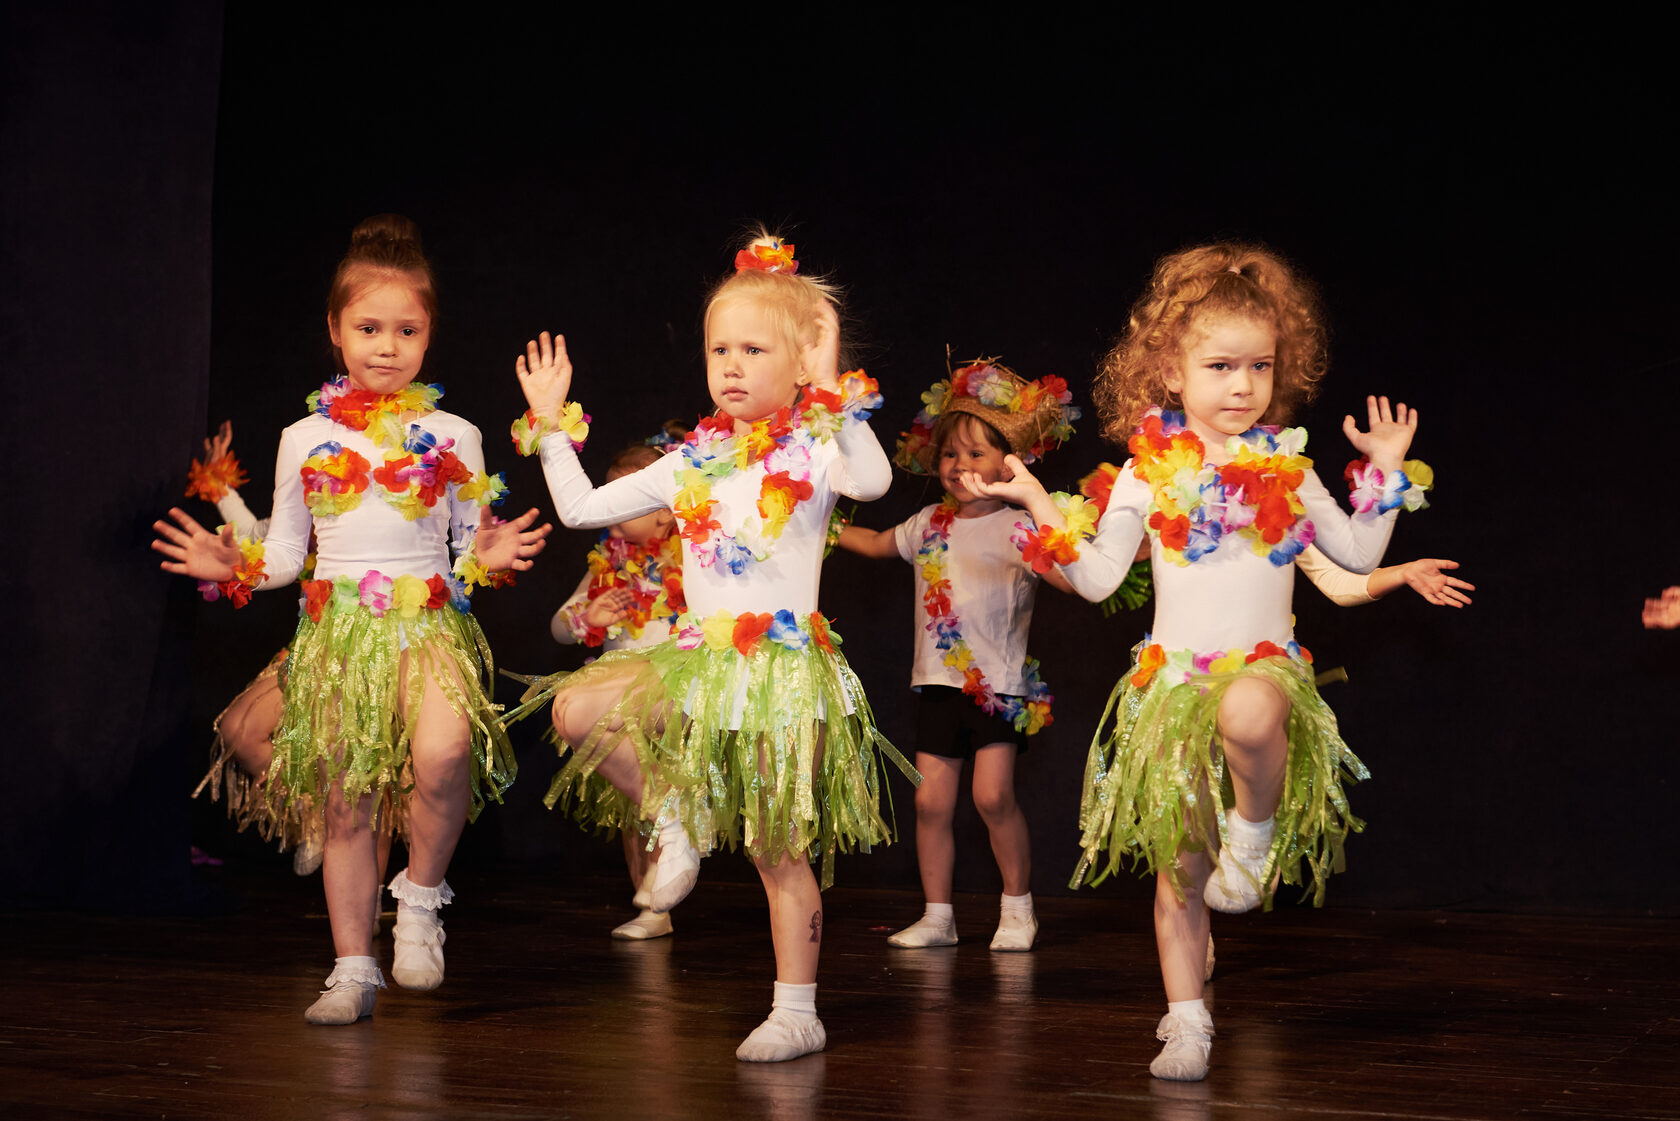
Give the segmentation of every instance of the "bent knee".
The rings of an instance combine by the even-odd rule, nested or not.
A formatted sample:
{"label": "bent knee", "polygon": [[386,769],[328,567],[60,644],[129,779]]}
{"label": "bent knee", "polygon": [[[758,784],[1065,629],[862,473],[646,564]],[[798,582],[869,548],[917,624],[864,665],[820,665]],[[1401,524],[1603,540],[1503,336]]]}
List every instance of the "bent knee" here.
{"label": "bent knee", "polygon": [[1283,732],[1292,706],[1271,683],[1255,678],[1242,678],[1230,685],[1219,705],[1218,722],[1222,738],[1228,743],[1243,745],[1267,743]]}

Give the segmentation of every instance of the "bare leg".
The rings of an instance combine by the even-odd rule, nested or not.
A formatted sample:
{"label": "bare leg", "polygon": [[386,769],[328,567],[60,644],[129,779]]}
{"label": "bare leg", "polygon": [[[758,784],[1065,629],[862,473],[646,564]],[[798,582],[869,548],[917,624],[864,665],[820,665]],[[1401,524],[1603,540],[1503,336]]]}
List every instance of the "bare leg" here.
{"label": "bare leg", "polygon": [[283,700],[279,688],[277,675],[269,674],[252,683],[229,705],[220,720],[220,730],[242,770],[259,782],[265,780],[269,771],[273,753],[272,734],[279,721]]}
{"label": "bare leg", "polygon": [[1212,868],[1206,853],[1183,852],[1178,859],[1188,877],[1183,900],[1179,899],[1166,869],[1157,876],[1154,907],[1154,919],[1159,959],[1167,996],[1169,1002],[1202,999],[1203,993],[1207,942],[1209,935],[1209,912],[1200,894]]}
{"label": "bare leg", "polygon": [[953,821],[963,763],[960,758],[950,758],[925,752],[916,752],[915,765],[924,777],[915,794],[917,825],[916,841],[919,869],[925,900],[930,903],[951,904],[954,861]]}
{"label": "bare leg", "polygon": [[[621,699],[640,671],[639,667],[625,666],[623,672],[602,675],[587,685],[561,690],[551,709],[551,719],[560,737],[574,749],[585,741],[605,713]],[[642,802],[644,778],[634,750],[627,744],[620,743],[596,764],[596,771],[637,806]],[[609,734],[622,726],[614,723],[609,729]]]}
{"label": "bare leg", "polygon": [[1292,706],[1272,684],[1257,677],[1244,677],[1231,684],[1219,706],[1218,722],[1227,765],[1233,781],[1237,812],[1247,821],[1260,822],[1272,817],[1281,795],[1288,751],[1287,724]]}
{"label": "bare leg", "polygon": [[1029,892],[1031,858],[1028,825],[1015,797],[1014,774],[1017,751],[1015,744],[997,743],[982,748],[976,753],[973,778],[973,795],[976,807],[988,828],[991,846],[1002,877],[1004,895],[1019,896]]}
{"label": "bare leg", "polygon": [[375,835],[369,821],[371,799],[364,797],[351,804],[346,803],[340,788],[336,786],[325,796],[326,839],[323,866],[323,881],[336,956],[371,956],[372,948],[372,911],[379,884]]}
{"label": "bare leg", "polygon": [[777,967],[777,981],[789,984],[815,983],[822,935],[822,902],[815,878],[803,853],[789,852],[773,865],[767,857],[754,859],[765,888],[769,905],[772,937]]}
{"label": "bare leg", "polygon": [[[470,800],[470,737],[467,718],[453,709],[440,683],[427,672],[424,692],[418,713],[403,712],[410,728],[414,786],[409,805],[409,879],[419,886],[434,887],[442,882],[466,821]],[[406,675],[408,658],[424,655],[412,649],[404,653],[400,671]]]}

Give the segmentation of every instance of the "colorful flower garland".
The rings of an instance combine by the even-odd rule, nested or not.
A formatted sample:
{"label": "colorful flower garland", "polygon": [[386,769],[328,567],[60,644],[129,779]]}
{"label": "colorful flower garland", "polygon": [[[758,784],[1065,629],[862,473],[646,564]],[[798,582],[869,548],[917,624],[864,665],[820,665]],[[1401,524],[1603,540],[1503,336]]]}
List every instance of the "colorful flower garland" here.
{"label": "colorful flower garland", "polygon": [[339,611],[352,610],[359,606],[367,608],[376,618],[395,611],[401,618],[413,620],[422,611],[451,606],[461,613],[470,612],[470,588],[451,575],[435,574],[425,579],[406,574],[391,578],[375,570],[370,570],[359,580],[345,574],[330,580],[307,580],[302,582],[301,611],[316,623],[320,622],[326,606],[330,600]]}
{"label": "colorful flower garland", "polygon": [[720,608],[716,613],[703,619],[686,614],[679,619],[676,629],[676,642],[679,649],[692,650],[704,645],[717,653],[733,648],[743,657],[752,657],[766,640],[793,651],[802,650],[814,642],[820,650],[831,653],[841,642],[840,636],[830,631],[828,620],[817,611],[802,617],[785,608],[773,613],[743,613],[735,616]]}
{"label": "colorful flower garland", "polygon": [[539,416],[530,408],[511,426],[511,437],[516,450],[520,456],[529,456],[537,452],[542,437],[555,433],[563,434],[569,439],[574,449],[581,449],[586,443],[592,418],[574,401],[563,406],[559,415]]}
{"label": "colorful flower garland", "polygon": [[364,456],[336,441],[326,441],[312,449],[300,470],[306,505],[315,517],[339,516],[358,507],[370,483],[376,484],[383,499],[411,521],[427,516],[452,485],[461,499],[483,506],[500,504],[508,491],[503,476],[471,471],[454,453],[454,439],[441,441],[418,424],[402,425],[401,418],[408,413],[423,415],[433,412],[444,391],[440,385],[413,383],[395,394],[378,394],[351,388],[343,378],[326,384],[306,401],[312,412],[367,435],[377,447],[386,448],[381,466],[375,469]]}
{"label": "colorful flower garland", "polygon": [[[633,639],[640,638],[649,621],[664,619],[674,620],[687,610],[682,589],[680,538],[673,532],[648,545],[640,545],[606,534],[590,553],[587,561],[591,577],[584,601],[567,608],[567,620],[574,635],[585,645],[596,646],[624,634]],[[588,604],[610,590],[625,587],[634,599],[626,617],[606,628],[592,627],[585,620]]]}
{"label": "colorful flower garland", "polygon": [[[198,581],[198,589],[203,599],[209,602],[222,598],[228,599],[237,610],[249,602],[252,592],[266,579],[264,546],[261,540],[253,538],[234,538],[242,559],[235,565],[232,578],[225,581]],[[228,527],[223,526],[218,529],[218,534]]]}
{"label": "colorful flower garland", "polygon": [[923,607],[930,619],[925,628],[934,634],[936,648],[945,651],[943,663],[963,674],[962,691],[989,715],[999,716],[1016,730],[1032,735],[1053,722],[1051,708],[1054,698],[1039,675],[1039,662],[1029,656],[1024,663],[1025,695],[1000,697],[989,683],[960,631],[960,621],[952,606],[952,588],[946,568],[951,525],[957,514],[958,502],[948,494],[931,518],[915,560],[924,582]]}
{"label": "colorful flower garland", "polygon": [[1361,457],[1349,462],[1343,475],[1350,488],[1350,501],[1356,512],[1367,513],[1374,511],[1380,514],[1396,508],[1413,511],[1429,506],[1424,492],[1432,489],[1434,476],[1432,468],[1422,460],[1406,460],[1400,469],[1387,472],[1371,466],[1368,457]]}
{"label": "colorful flower garland", "polygon": [[185,495],[189,497],[198,497],[210,503],[218,503],[229,491],[249,482],[249,478],[243,470],[236,456],[230,453],[201,465],[197,457],[192,460]]}
{"label": "colorful flower garland", "polygon": [[1158,536],[1166,558],[1183,567],[1215,551],[1232,533],[1249,541],[1254,552],[1278,566],[1288,565],[1315,537],[1314,529],[1296,492],[1312,461],[1300,453],[1306,442],[1305,430],[1259,426],[1226,441],[1233,458],[1219,467],[1205,462],[1205,447],[1196,433],[1185,426],[1182,413],[1151,409],[1129,444],[1134,459],[1133,474],[1150,486],[1153,500],[1147,528]]}
{"label": "colorful flower garland", "polygon": [[[719,566],[739,576],[752,564],[767,561],[798,504],[815,494],[811,478],[812,454],[817,444],[829,442],[847,419],[862,421],[882,402],[876,382],[859,370],[844,374],[837,392],[806,386],[796,411],[784,407],[771,416],[752,422],[747,433],[735,434],[733,420],[727,416],[703,418],[685,439],[681,453],[686,465],[678,471],[673,510],[690,551],[702,567]],[[712,496],[712,482],[763,462],[765,468],[755,514],[748,514],[731,534],[713,516],[719,506]]]}
{"label": "colorful flower garland", "polygon": [[1049,496],[1066,523],[1060,528],[1049,526],[1029,528],[1025,522],[1016,522],[1012,540],[1022,552],[1023,559],[1040,575],[1048,572],[1053,565],[1066,565],[1077,561],[1079,543],[1093,539],[1101,510],[1097,505],[1084,497],[1056,491]]}
{"label": "colorful flower garland", "polygon": [[1150,643],[1150,636],[1146,635],[1137,659],[1137,667],[1129,681],[1134,687],[1143,688],[1158,674],[1175,685],[1192,681],[1198,676],[1234,672],[1246,665],[1267,657],[1289,657],[1309,666],[1313,661],[1312,653],[1292,639],[1283,648],[1269,641],[1262,641],[1251,651],[1244,651],[1239,648],[1201,653],[1191,650],[1166,651],[1161,645]]}
{"label": "colorful flower garland", "polygon": [[920,459],[930,445],[935,422],[958,397],[972,397],[982,404],[1011,414],[1030,413],[1040,408],[1046,398],[1061,403],[1059,419],[1021,458],[1028,463],[1073,436],[1073,422],[1081,416],[1080,410],[1071,404],[1072,395],[1064,379],[1051,375],[1028,382],[990,360],[979,360],[954,371],[950,378],[940,380],[920,396],[924,406],[900,441],[893,460],[898,466],[915,474],[926,470]]}
{"label": "colorful flower garland", "polygon": [[347,377],[342,376],[326,383],[305,401],[310,411],[351,429],[365,432],[376,447],[393,448],[403,444],[409,427],[400,420],[404,414],[413,413],[422,416],[434,411],[443,391],[441,385],[414,382],[394,393],[380,394],[354,387]]}

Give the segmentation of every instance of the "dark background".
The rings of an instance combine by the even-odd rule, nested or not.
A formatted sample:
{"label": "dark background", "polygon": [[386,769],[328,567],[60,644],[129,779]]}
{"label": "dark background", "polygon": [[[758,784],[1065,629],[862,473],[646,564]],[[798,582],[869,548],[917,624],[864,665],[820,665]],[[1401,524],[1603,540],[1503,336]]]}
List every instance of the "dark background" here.
{"label": "dark background", "polygon": [[[265,514],[277,435],[329,371],[323,293],[355,222],[383,210],[415,218],[439,275],[442,313],[424,375],[485,432],[491,469],[506,469],[516,504],[550,509],[536,461],[517,461],[501,433],[523,406],[510,363],[534,331],[565,331],[578,367],[576,395],[597,420],[584,464],[597,474],[618,446],[706,407],[698,327],[701,293],[729,263],[739,229],[760,219],[787,232],[804,264],[844,283],[865,362],[888,396],[875,428],[889,446],[953,350],[1068,378],[1087,417],[1042,474],[1063,487],[1118,449],[1100,442],[1087,397],[1090,375],[1160,254],[1215,238],[1259,239],[1291,257],[1322,286],[1333,334],[1332,375],[1303,422],[1327,480],[1350,455],[1337,424],[1373,392],[1421,407],[1416,453],[1439,471],[1431,510],[1401,519],[1389,557],[1452,556],[1480,590],[1466,612],[1431,608],[1408,591],[1367,609],[1337,610],[1302,583],[1297,631],[1322,666],[1349,670],[1326,694],[1375,778],[1353,792],[1370,832],[1354,842],[1329,904],[1675,913],[1680,874],[1664,833],[1673,812],[1675,635],[1640,629],[1640,599],[1680,579],[1668,465],[1676,373],[1672,89],[1635,34],[1530,20],[1519,31],[1398,24],[1347,43],[1327,27],[1240,26],[1205,13],[1182,25],[978,22],[973,13],[868,26],[832,11],[761,26],[513,23],[492,9],[435,19],[409,9],[180,5],[6,8],[0,174],[4,210],[0,356],[14,417],[12,560],[5,591],[20,619],[6,646],[7,900],[163,910],[207,904],[185,858],[192,842],[227,858],[237,875],[286,874],[286,859],[229,832],[220,808],[186,800],[202,768],[210,719],[291,633],[293,597],[267,594],[237,614],[156,571],[148,525],[180,496],[188,460],[216,421],[232,417],[253,508]],[[1046,589],[1031,644],[1057,697],[1056,720],[1017,771],[1037,850],[1033,890],[1065,890],[1085,746],[1146,614],[1112,618]],[[890,737],[909,749],[909,566],[835,556],[821,595]],[[466,832],[454,875],[505,860],[552,866],[558,892],[579,872],[615,868],[617,853],[539,806],[555,761],[534,720],[518,731],[522,774],[508,801]],[[577,582],[592,535],[558,530],[538,568],[515,588],[479,596],[476,609],[503,667],[547,671],[580,658],[548,640],[547,617]],[[910,788],[893,784],[904,844],[841,864],[838,882],[916,886]],[[983,832],[966,802],[959,825],[959,890],[998,890]],[[903,476],[859,521],[884,528],[938,495]],[[746,862],[723,856],[706,875],[746,878]]]}

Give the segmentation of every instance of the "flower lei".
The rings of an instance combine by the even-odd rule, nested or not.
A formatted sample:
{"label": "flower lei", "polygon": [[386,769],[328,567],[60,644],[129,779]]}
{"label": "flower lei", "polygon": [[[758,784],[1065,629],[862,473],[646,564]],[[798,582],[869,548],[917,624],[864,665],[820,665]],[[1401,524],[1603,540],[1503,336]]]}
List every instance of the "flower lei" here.
{"label": "flower lei", "polygon": [[[805,386],[796,411],[785,407],[769,417],[752,422],[747,432],[737,435],[730,417],[704,417],[684,440],[673,508],[681,535],[701,567],[719,566],[738,576],[751,564],[767,561],[796,507],[814,494],[811,472],[812,453],[817,444],[829,442],[847,419],[864,421],[882,401],[875,381],[859,370],[844,374],[837,392]],[[749,514],[731,534],[713,516],[719,505],[712,497],[712,482],[763,462],[765,468],[755,514]]]}
{"label": "flower lei", "polygon": [[236,456],[230,453],[201,465],[197,457],[192,460],[185,495],[189,497],[199,497],[210,503],[219,502],[229,491],[249,482],[249,478],[242,468]]}
{"label": "flower lei", "polygon": [[365,432],[376,447],[389,448],[403,444],[408,430],[399,419],[406,413],[426,414],[435,411],[437,402],[444,393],[441,385],[414,382],[396,393],[376,394],[369,390],[354,388],[347,377],[342,377],[326,383],[307,398],[306,405],[312,412],[352,429]]}
{"label": "flower lei", "polygon": [[1064,492],[1054,492],[1049,496],[1066,524],[1060,528],[1050,526],[1029,528],[1026,522],[1016,522],[1011,540],[1022,553],[1023,559],[1036,573],[1043,575],[1054,565],[1067,565],[1078,560],[1078,544],[1094,537],[1101,509],[1096,504],[1079,495],[1070,495]]}
{"label": "flower lei", "polygon": [[541,438],[549,434],[558,433],[565,435],[575,449],[581,449],[587,440],[591,418],[577,402],[569,402],[563,406],[558,416],[552,414],[540,416],[530,409],[511,426],[512,441],[519,455],[529,456],[537,452]]}
{"label": "flower lei", "polygon": [[1368,513],[1374,511],[1380,514],[1396,508],[1413,511],[1429,506],[1424,492],[1432,489],[1434,476],[1432,468],[1424,461],[1415,459],[1404,461],[1401,469],[1386,472],[1370,465],[1368,457],[1360,457],[1349,462],[1343,475],[1350,488],[1350,502],[1357,513]]}
{"label": "flower lei", "polygon": [[918,474],[926,471],[919,458],[930,445],[934,424],[957,397],[973,397],[982,404],[1013,414],[1034,412],[1049,398],[1061,403],[1060,419],[1021,459],[1028,463],[1071,437],[1074,433],[1073,424],[1082,412],[1071,404],[1072,395],[1064,379],[1053,375],[1027,382],[990,360],[978,360],[953,372],[950,378],[940,380],[920,396],[924,406],[900,441],[893,460],[901,468]]}
{"label": "flower lei", "polygon": [[1249,541],[1254,552],[1279,567],[1289,564],[1314,538],[1315,532],[1296,491],[1312,461],[1300,453],[1307,439],[1303,429],[1258,426],[1226,441],[1233,458],[1220,467],[1205,463],[1205,447],[1196,433],[1185,426],[1183,413],[1151,409],[1129,444],[1134,459],[1133,474],[1150,486],[1153,500],[1147,528],[1159,537],[1164,556],[1183,567],[1215,551],[1232,533]]}
{"label": "flower lei", "polygon": [[360,580],[344,574],[332,580],[306,580],[302,582],[301,612],[316,623],[320,622],[326,605],[331,601],[339,612],[365,606],[376,618],[395,611],[402,619],[414,620],[421,611],[451,606],[461,613],[470,612],[470,588],[451,575],[436,574],[424,579],[406,574],[392,578],[370,569]]}
{"label": "flower lei", "polygon": [[1245,652],[1239,648],[1201,653],[1191,650],[1167,651],[1158,644],[1152,644],[1147,634],[1129,682],[1135,687],[1144,688],[1158,674],[1174,685],[1191,681],[1198,676],[1234,672],[1249,664],[1266,657],[1287,657],[1309,665],[1314,661],[1311,653],[1292,639],[1283,648],[1269,641],[1262,641],[1251,651]]}
{"label": "flower lei", "polygon": [[[585,645],[597,646],[624,633],[633,639],[640,638],[648,622],[658,619],[675,619],[686,611],[681,580],[680,540],[673,532],[648,545],[638,545],[606,534],[589,554],[588,565],[591,576],[584,603],[577,604],[567,612],[571,628]],[[606,628],[590,627],[584,620],[587,604],[614,588],[628,588],[634,600],[625,619]]]}
{"label": "flower lei", "polygon": [[1032,735],[1053,722],[1051,708],[1054,698],[1039,675],[1039,661],[1028,656],[1024,664],[1026,688],[1024,697],[1000,697],[989,683],[960,631],[960,620],[952,608],[952,588],[946,569],[950,529],[958,508],[956,500],[948,495],[932,516],[916,558],[926,589],[923,595],[923,607],[930,619],[925,628],[934,634],[936,648],[946,651],[942,663],[963,673],[962,691],[989,715],[999,716],[1016,730]]}
{"label": "flower lei", "polygon": [[442,386],[414,383],[394,394],[377,394],[349,387],[345,379],[327,383],[307,399],[311,411],[352,429],[363,431],[375,445],[385,449],[382,466],[374,469],[366,457],[336,441],[326,441],[311,450],[300,470],[306,505],[316,517],[339,516],[358,507],[370,483],[377,484],[382,498],[411,522],[427,516],[452,485],[461,499],[484,505],[499,505],[508,491],[503,476],[471,471],[454,453],[455,440],[442,441],[416,423],[404,428],[399,418],[406,412],[430,414],[443,394]]}
{"label": "flower lei", "polygon": [[817,611],[801,617],[786,608],[773,613],[743,613],[735,616],[720,608],[713,616],[702,619],[686,614],[678,621],[676,643],[679,649],[692,650],[704,645],[715,652],[724,652],[732,647],[743,657],[749,657],[759,651],[765,640],[793,651],[803,650],[812,643],[825,652],[832,653],[841,642],[841,637],[830,630],[828,620]]}
{"label": "flower lei", "polygon": [[198,590],[205,601],[210,602],[226,597],[237,609],[247,605],[253,591],[266,579],[264,546],[261,540],[253,538],[235,538],[242,559],[235,565],[232,578],[225,581],[198,581]]}

